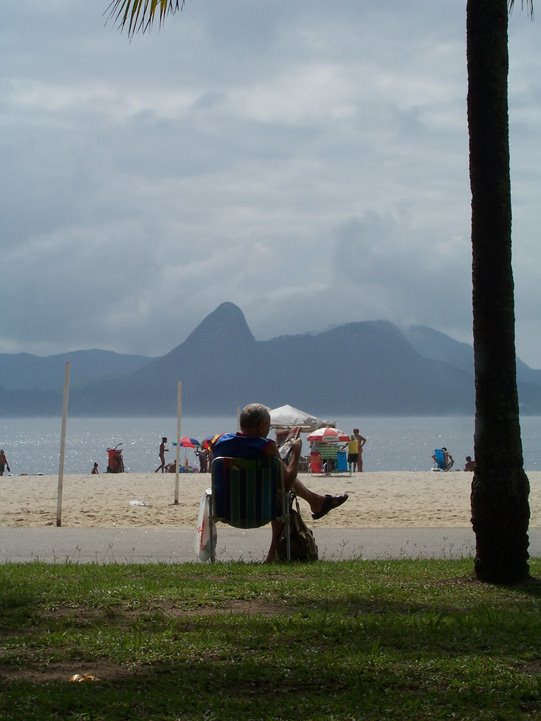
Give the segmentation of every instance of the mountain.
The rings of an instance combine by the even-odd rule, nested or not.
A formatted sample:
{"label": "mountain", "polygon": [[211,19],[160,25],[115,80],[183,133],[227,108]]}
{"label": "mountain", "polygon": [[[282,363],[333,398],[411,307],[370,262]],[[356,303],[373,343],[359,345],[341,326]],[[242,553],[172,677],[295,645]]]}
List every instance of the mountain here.
{"label": "mountain", "polygon": [[43,391],[39,390],[35,391],[16,389],[18,390],[7,389],[0,387],[0,417],[10,418],[11,417],[37,417],[54,415],[59,416],[62,414],[62,398],[61,394],[50,391]]}
{"label": "mountain", "polygon": [[41,357],[25,353],[13,354],[0,354],[0,417],[60,415],[62,408],[62,391],[64,383],[66,361],[71,361],[70,382],[71,389],[109,377],[113,377],[130,372],[150,362],[153,358],[137,355],[126,355],[108,351],[94,349]]}
{"label": "mountain", "polygon": [[[162,357],[127,356],[111,357],[87,356],[104,351],[84,351],[56,356],[53,373],[50,359],[31,358],[36,370],[33,374],[7,375],[9,387],[4,382],[5,357],[0,355],[0,414],[6,416],[35,415],[60,413],[64,360],[71,359],[74,382],[70,396],[70,414],[85,416],[176,415],[177,381],[182,380],[184,414],[223,415],[256,400],[273,408],[288,403],[298,407],[316,408],[319,414],[407,415],[472,414],[474,398],[472,348],[430,328],[415,326],[402,330],[387,321],[353,322],[324,332],[280,337],[267,341],[256,341],[240,308],[231,303],[223,303],[200,323],[184,342]],[[521,364],[519,389],[523,413],[541,413],[541,372]]]}
{"label": "mountain", "polygon": [[[474,365],[473,354],[473,347],[465,343],[459,342],[434,329],[424,326],[413,325],[404,330],[405,336],[419,354],[431,359],[443,361],[472,374]],[[539,388],[541,387],[541,370],[531,368],[518,358],[516,362],[517,370],[517,382],[522,413],[536,414],[540,412]]]}
{"label": "mountain", "polygon": [[114,414],[120,407],[127,415],[172,414],[176,413],[176,387],[178,378],[183,381],[183,407],[191,412],[207,415],[224,414],[255,400],[274,407],[288,402],[298,407],[316,407],[322,412],[379,414],[471,413],[473,390],[471,374],[437,361],[421,357],[395,325],[384,321],[352,323],[322,333],[280,337],[269,341],[255,341],[240,308],[230,303],[223,303],[198,326],[182,345],[138,370],[117,379],[90,385],[73,394],[72,408],[75,413]]}
{"label": "mountain", "polygon": [[249,398],[254,390],[253,380],[257,375],[258,359],[256,355],[257,343],[247,325],[244,316],[238,307],[231,303],[223,303],[200,324],[180,346],[136,371],[108,381],[93,383],[73,394],[73,412],[84,414],[89,412],[95,415],[117,413],[120,407],[126,415],[176,415],[177,401],[177,380],[183,380],[184,406],[192,412],[211,415],[229,413],[239,405],[239,390]]}
{"label": "mountain", "polygon": [[63,386],[66,361],[71,361],[71,386],[82,385],[108,376],[112,376],[132,371],[148,363],[152,358],[136,355],[125,355],[113,352],[93,349],[95,350],[78,351],[45,357],[41,357],[25,353],[13,354],[0,354],[0,386],[5,389],[21,389],[47,391],[56,391]]}
{"label": "mountain", "polygon": [[448,363],[469,373],[473,373],[473,347],[465,343],[459,342],[440,332],[429,327],[416,325],[412,325],[402,330],[406,338],[417,352],[424,357]]}

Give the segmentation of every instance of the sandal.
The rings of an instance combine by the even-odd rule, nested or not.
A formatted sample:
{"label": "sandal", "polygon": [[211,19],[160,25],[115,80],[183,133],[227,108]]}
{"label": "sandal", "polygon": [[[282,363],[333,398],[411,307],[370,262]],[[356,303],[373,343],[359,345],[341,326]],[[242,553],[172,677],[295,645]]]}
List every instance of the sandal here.
{"label": "sandal", "polygon": [[344,503],[348,498],[348,494],[343,494],[339,496],[332,496],[327,494],[324,499],[322,507],[320,511],[316,513],[312,513],[312,520],[318,520],[322,518],[326,515],[332,510],[338,507]]}

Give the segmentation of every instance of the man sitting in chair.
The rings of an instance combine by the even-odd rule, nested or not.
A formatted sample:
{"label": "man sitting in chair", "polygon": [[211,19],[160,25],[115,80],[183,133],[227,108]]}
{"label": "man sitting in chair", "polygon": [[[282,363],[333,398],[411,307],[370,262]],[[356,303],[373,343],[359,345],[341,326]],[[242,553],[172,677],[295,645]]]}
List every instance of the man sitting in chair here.
{"label": "man sitting in chair", "polygon": [[[232,457],[249,459],[267,457],[281,457],[277,445],[272,439],[266,438],[270,430],[271,420],[269,410],[263,404],[249,404],[241,412],[239,421],[241,431],[235,434],[224,433],[213,442],[213,457]],[[306,501],[310,506],[313,520],[317,520],[322,518],[335,508],[343,504],[348,498],[347,494],[335,496],[318,494],[308,489],[297,477],[300,456],[302,445],[301,439],[295,439],[291,444],[287,463],[283,461],[284,467],[284,484],[286,491],[293,490],[295,494]],[[272,522],[272,541],[267,560],[271,561],[277,558],[277,550],[276,546],[282,523]]]}

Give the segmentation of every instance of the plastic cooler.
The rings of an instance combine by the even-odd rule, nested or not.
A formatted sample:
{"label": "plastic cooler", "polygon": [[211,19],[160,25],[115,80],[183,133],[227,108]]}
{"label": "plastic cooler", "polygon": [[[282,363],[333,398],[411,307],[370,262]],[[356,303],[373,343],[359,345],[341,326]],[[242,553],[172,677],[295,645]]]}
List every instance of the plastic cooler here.
{"label": "plastic cooler", "polygon": [[347,460],[347,456],[346,451],[341,450],[337,452],[337,471],[341,472],[348,470]]}
{"label": "plastic cooler", "polygon": [[322,471],[321,454],[318,452],[310,452],[310,467],[311,473],[321,473]]}

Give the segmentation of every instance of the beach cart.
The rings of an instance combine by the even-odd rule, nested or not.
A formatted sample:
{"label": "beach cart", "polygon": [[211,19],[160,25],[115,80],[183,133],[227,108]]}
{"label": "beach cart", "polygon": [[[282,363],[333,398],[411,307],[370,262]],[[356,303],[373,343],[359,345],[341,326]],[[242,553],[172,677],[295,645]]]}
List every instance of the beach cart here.
{"label": "beach cart", "polygon": [[114,448],[107,448],[108,459],[107,472],[110,473],[120,473],[124,472],[124,465],[122,453],[122,449],[119,447],[123,444],[121,443]]}
{"label": "beach cart", "polygon": [[333,427],[324,427],[316,430],[308,435],[308,440],[311,444],[310,463],[310,471],[312,475],[322,474],[329,475],[340,473],[352,473],[348,470],[347,455],[341,444],[345,443],[349,440],[349,436],[343,432]]}

